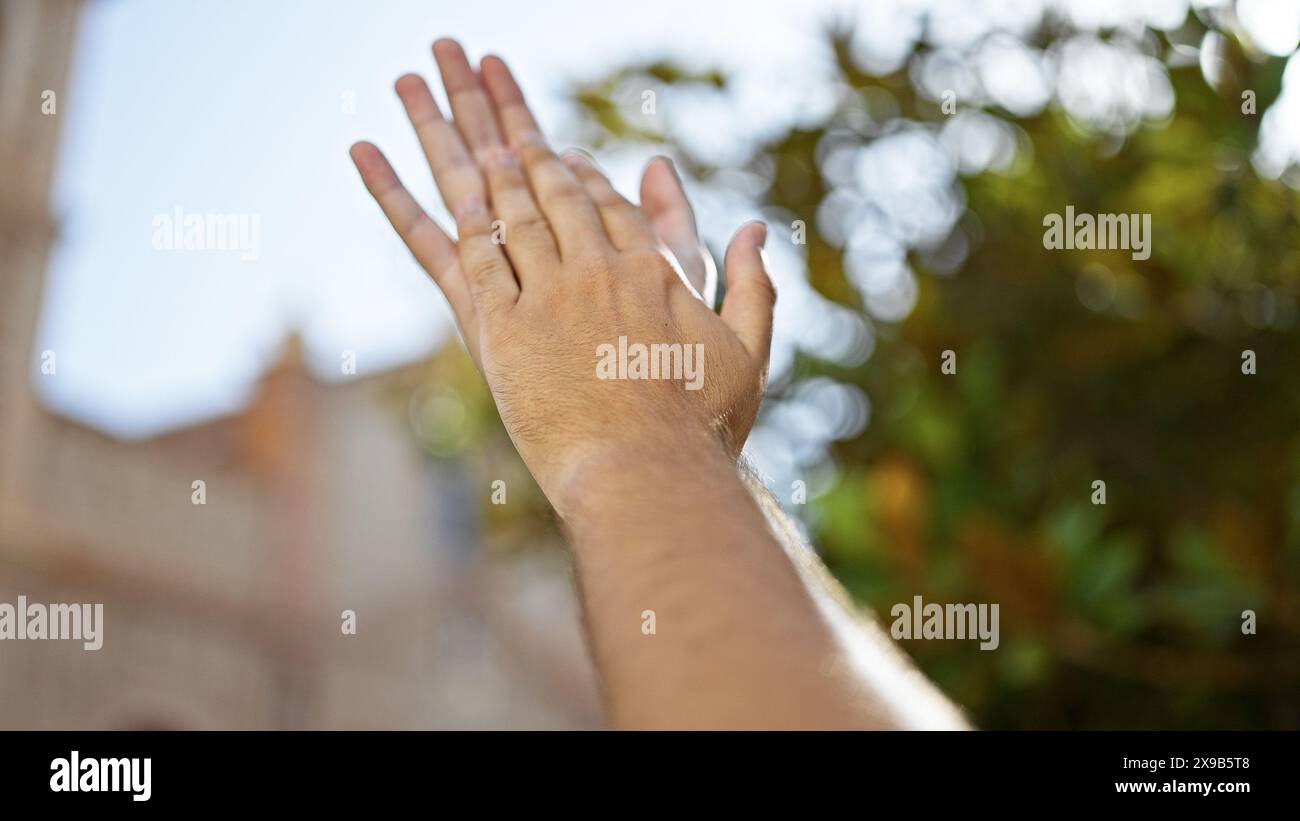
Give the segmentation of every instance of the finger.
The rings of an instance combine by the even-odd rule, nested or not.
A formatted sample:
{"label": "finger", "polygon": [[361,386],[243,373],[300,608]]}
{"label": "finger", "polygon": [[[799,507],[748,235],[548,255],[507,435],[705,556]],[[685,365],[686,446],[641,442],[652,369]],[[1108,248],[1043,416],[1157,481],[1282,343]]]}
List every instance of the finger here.
{"label": "finger", "polygon": [[484,153],[484,165],[494,214],[503,221],[505,231],[504,247],[518,277],[521,289],[552,271],[559,263],[559,250],[546,220],[538,208],[515,154],[503,145]]}
{"label": "finger", "polygon": [[451,107],[455,125],[461,134],[471,153],[477,158],[481,151],[503,144],[492,104],[477,74],[470,64],[460,44],[453,40],[444,38],[434,42],[433,51]]}
{"label": "finger", "polygon": [[691,286],[708,306],[712,307],[716,301],[717,283],[717,271],[712,257],[699,238],[694,214],[678,175],[667,157],[654,157],[647,166],[643,174],[640,190],[641,208],[654,234],[673,254]]}
{"label": "finger", "polygon": [[[502,129],[504,139],[511,145],[519,145],[531,135],[542,133],[540,128],[527,105],[521,89],[504,61],[494,55],[488,55],[481,61],[479,76],[493,105],[497,120]],[[548,226],[547,232],[555,243],[554,230]]]}
{"label": "finger", "polygon": [[766,238],[767,228],[762,222],[751,222],[741,227],[730,243],[726,252],[724,263],[727,280],[727,287],[720,313],[721,317],[737,336],[750,354],[765,367],[769,356],[776,293],[766,269],[765,256],[762,249]]}
{"label": "finger", "polygon": [[486,326],[518,299],[519,287],[513,270],[503,250],[503,246],[494,241],[492,217],[482,199],[469,199],[462,203],[454,214],[458,229],[458,248],[461,267],[465,275],[480,324]]}
{"label": "finger", "polygon": [[[481,62],[481,79],[490,96],[507,139],[523,159],[532,190],[559,246],[562,258],[609,245],[602,230],[594,230],[602,224],[594,204],[581,202],[586,196],[579,196],[584,190],[573,173],[557,160],[540,136],[541,130],[527,105],[521,90],[508,67],[498,56],[487,56]],[[557,225],[557,220],[564,221],[564,226]]]}
{"label": "finger", "polygon": [[407,74],[397,80],[395,88],[417,135],[441,195],[449,212],[455,212],[462,202],[472,199],[482,200],[486,197],[484,183],[479,169],[456,128],[443,117],[425,81],[417,75]]}
{"label": "finger", "polygon": [[490,97],[507,139],[523,161],[529,184],[560,248],[560,256],[565,257],[608,245],[599,215],[575,175],[554,154],[541,137],[541,132],[510,69],[500,57],[486,56],[482,62],[482,81]]}
{"label": "finger", "polygon": [[531,132],[541,134],[542,130],[528,107],[521,89],[505,62],[494,55],[488,55],[481,61],[480,76],[493,104],[506,141],[512,144],[517,143],[522,136]]}
{"label": "finger", "polygon": [[613,246],[622,251],[640,248],[657,249],[659,244],[642,211],[617,192],[591,158],[581,152],[571,149],[563,154],[563,160],[567,163],[584,187],[590,199],[597,209],[607,234]]}
{"label": "finger", "polygon": [[380,206],[383,212],[422,268],[428,273],[448,300],[463,337],[477,361],[477,327],[473,301],[459,262],[456,246],[419,205],[402,184],[387,160],[377,147],[367,142],[357,142],[349,151],[367,189]]}
{"label": "finger", "polygon": [[602,253],[613,250],[599,214],[582,184],[568,166],[553,153],[537,131],[521,133],[516,145],[516,152],[521,159],[531,188],[557,242],[562,259],[594,253]]}

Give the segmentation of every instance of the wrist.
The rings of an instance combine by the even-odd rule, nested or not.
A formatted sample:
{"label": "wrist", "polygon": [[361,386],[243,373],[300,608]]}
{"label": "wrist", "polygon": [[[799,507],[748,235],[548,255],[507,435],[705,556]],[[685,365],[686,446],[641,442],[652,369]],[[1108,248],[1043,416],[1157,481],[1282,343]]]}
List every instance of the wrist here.
{"label": "wrist", "polygon": [[669,489],[682,483],[683,477],[706,473],[736,474],[735,461],[719,438],[705,431],[688,429],[661,429],[594,441],[557,473],[546,493],[558,514],[569,524],[595,512],[611,497],[635,498],[647,488]]}

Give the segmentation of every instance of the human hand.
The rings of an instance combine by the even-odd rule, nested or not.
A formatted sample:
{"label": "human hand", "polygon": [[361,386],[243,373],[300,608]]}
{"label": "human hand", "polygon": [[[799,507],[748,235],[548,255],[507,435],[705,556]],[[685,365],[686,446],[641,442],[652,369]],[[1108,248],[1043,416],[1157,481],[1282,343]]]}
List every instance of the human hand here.
{"label": "human hand", "polygon": [[[695,447],[701,435],[713,434],[733,457],[739,452],[757,413],[766,374],[774,295],[761,252],[767,228],[760,223],[745,224],[731,241],[725,258],[729,289],[720,314],[715,314],[679,279],[648,214],[621,197],[592,163],[576,153],[561,160],[547,147],[509,69],[497,58],[484,59],[480,74],[473,71],[458,44],[443,39],[434,48],[455,120],[445,120],[423,80],[409,74],[396,87],[424,147],[440,191],[459,226],[455,243],[416,204],[381,153],[369,143],[357,143],[351,153],[367,187],[417,259],[444,292],[490,388],[509,434],[540,486],[562,513],[571,483],[585,461],[609,452],[630,456],[665,447]],[[673,346],[678,356],[677,379],[600,378],[597,364],[619,348],[621,336],[635,358],[635,345]],[[704,356],[696,375],[685,366],[698,351]]]}

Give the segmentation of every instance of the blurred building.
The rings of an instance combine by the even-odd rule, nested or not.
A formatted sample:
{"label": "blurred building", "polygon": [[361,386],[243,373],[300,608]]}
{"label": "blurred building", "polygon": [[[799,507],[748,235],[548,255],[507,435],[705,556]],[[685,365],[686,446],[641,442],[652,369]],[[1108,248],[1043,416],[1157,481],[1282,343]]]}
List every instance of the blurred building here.
{"label": "blurred building", "polygon": [[[479,502],[454,472],[438,469],[421,455],[400,414],[382,400],[416,381],[419,365],[344,384],[324,384],[309,375],[293,337],[244,413],[138,443],[123,443],[42,409],[31,386],[34,378],[58,378],[40,371],[42,352],[32,350],[47,257],[58,228],[48,209],[59,117],[41,114],[42,94],[51,89],[61,104],[80,0],[0,1],[0,273],[0,601],[104,603],[104,647],[87,652],[79,641],[0,641],[0,728],[531,728],[595,726],[599,721],[594,687],[566,574],[543,559],[488,561],[478,546],[471,511]],[[356,634],[344,633],[344,610],[355,613]]]}

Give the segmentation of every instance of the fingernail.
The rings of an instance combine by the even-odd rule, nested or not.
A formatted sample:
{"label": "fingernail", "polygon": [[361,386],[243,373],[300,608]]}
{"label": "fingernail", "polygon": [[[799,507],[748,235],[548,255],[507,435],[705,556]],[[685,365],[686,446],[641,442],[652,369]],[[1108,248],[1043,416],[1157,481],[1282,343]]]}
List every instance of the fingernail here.
{"label": "fingernail", "polygon": [[756,244],[760,249],[765,247],[768,231],[766,223],[760,220],[753,220],[750,224],[755,224],[759,226],[759,236]]}

